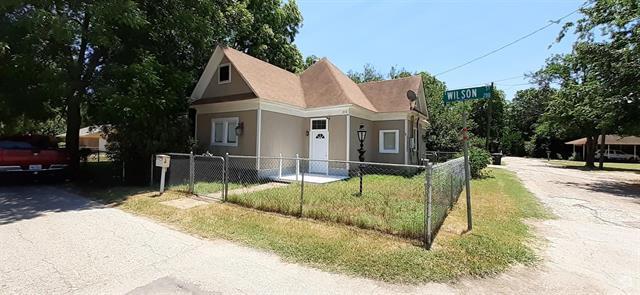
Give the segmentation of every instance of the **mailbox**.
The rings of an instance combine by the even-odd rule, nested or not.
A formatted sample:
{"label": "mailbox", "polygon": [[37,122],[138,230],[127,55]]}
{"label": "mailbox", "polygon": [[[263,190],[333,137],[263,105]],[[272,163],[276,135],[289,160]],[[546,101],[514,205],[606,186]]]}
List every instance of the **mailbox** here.
{"label": "mailbox", "polygon": [[156,155],[156,159],[155,164],[157,167],[168,168],[169,168],[170,164],[170,156],[166,155]]}

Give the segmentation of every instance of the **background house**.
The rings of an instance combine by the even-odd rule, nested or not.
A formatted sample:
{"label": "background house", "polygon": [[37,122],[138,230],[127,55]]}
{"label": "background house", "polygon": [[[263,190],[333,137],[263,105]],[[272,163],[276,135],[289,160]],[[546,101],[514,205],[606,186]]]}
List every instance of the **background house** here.
{"label": "background house", "polygon": [[[89,149],[94,152],[106,152],[106,138],[102,131],[102,126],[90,126],[79,129],[79,148],[82,149],[84,148]],[[63,141],[67,134],[65,133],[55,136]]]}
{"label": "background house", "polygon": [[[605,153],[610,154],[606,151],[619,150],[631,155],[633,155],[637,160],[638,156],[638,146],[640,146],[640,137],[632,136],[628,136],[622,137],[618,135],[606,135],[605,138]],[[573,146],[573,151],[579,159],[584,159],[585,152],[586,138],[582,138],[571,141],[564,143]],[[597,145],[596,149],[600,150],[601,136],[598,136],[597,141]]]}
{"label": "background house", "polygon": [[[227,153],[238,155],[299,157],[322,160],[344,160],[357,161],[359,144],[356,131],[362,126],[367,132],[365,161],[405,164],[417,164],[426,146],[422,138],[427,122],[427,112],[421,76],[414,76],[393,80],[356,84],[324,57],[299,75],[292,73],[233,49],[218,46],[210,59],[192,94],[192,107],[196,112],[195,137],[198,142],[209,146],[210,152],[220,155]],[[317,163],[316,173],[329,173],[329,168]],[[412,102],[407,96],[408,90],[416,94]]]}

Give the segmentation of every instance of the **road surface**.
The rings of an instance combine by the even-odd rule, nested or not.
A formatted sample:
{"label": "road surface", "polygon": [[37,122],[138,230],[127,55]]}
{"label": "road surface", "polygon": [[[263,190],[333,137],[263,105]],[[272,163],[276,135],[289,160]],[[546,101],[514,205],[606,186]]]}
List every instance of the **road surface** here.
{"label": "road surface", "polygon": [[36,186],[0,188],[0,294],[28,293],[33,294],[87,294],[96,293],[119,294],[239,294],[317,294],[482,293],[548,293],[581,293],[640,294],[640,175],[630,173],[590,172],[552,167],[542,161],[512,158],[505,158],[506,168],[515,171],[529,189],[557,215],[557,219],[533,223],[541,242],[536,243],[544,260],[537,268],[519,266],[494,278],[478,279],[465,279],[453,284],[427,284],[419,286],[394,285],[322,271],[281,261],[276,255],[219,240],[213,241],[199,239],[141,217],[132,215],[117,209],[104,207],[60,188],[47,186]]}

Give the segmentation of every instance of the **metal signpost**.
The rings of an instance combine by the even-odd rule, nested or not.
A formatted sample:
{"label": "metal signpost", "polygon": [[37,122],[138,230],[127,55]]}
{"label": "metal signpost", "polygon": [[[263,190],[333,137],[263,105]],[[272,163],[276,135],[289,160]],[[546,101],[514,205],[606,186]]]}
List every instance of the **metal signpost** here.
{"label": "metal signpost", "polygon": [[[463,102],[467,100],[480,99],[489,99],[492,97],[493,85],[489,86],[486,86],[470,88],[451,90],[444,93],[443,99],[445,103],[449,103],[461,101]],[[464,154],[465,176],[465,186],[467,206],[467,213],[468,231],[472,230],[471,196],[470,180],[471,176],[470,169],[468,140],[467,115],[466,104],[463,113],[463,146]]]}

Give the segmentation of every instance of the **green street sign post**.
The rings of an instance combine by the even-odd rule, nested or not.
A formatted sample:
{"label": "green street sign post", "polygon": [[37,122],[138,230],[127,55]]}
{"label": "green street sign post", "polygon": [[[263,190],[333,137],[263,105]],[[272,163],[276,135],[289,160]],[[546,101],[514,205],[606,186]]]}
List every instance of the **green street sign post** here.
{"label": "green street sign post", "polygon": [[[493,83],[489,86],[485,86],[470,88],[458,89],[446,91],[443,96],[444,103],[449,103],[461,101],[463,102],[467,100],[482,99],[488,99],[492,98],[493,88]],[[463,140],[464,154],[465,176],[465,188],[467,204],[467,213],[468,231],[472,230],[471,196],[470,179],[469,146],[468,148],[467,121],[467,112],[465,107],[463,114]]]}
{"label": "green street sign post", "polygon": [[461,89],[451,90],[444,93],[443,99],[445,103],[475,99],[486,99],[491,98],[492,92],[492,86],[483,86],[479,87]]}

